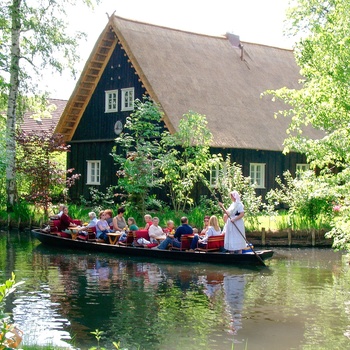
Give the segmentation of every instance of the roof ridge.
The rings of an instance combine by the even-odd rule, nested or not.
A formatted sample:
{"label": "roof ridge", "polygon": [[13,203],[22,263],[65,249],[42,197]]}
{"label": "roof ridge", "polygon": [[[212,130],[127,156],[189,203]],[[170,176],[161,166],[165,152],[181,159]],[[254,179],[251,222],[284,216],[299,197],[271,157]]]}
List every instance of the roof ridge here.
{"label": "roof ridge", "polygon": [[135,23],[140,24],[146,25],[159,28],[166,29],[174,31],[180,32],[197,35],[208,37],[212,37],[217,38],[226,39],[226,38],[225,34],[219,35],[212,35],[204,33],[196,32],[191,31],[177,28],[170,27],[142,21],[123,17],[113,14],[113,16],[121,20],[122,20]]}

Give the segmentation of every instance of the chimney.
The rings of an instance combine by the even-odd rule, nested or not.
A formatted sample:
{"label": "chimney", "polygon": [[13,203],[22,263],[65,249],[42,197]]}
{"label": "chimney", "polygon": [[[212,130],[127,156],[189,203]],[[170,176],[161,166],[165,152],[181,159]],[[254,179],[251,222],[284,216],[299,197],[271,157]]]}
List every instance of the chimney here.
{"label": "chimney", "polygon": [[231,44],[234,48],[237,48],[241,50],[241,54],[240,57],[243,62],[244,56],[244,52],[243,45],[241,44],[239,36],[232,33],[227,32],[226,35],[227,38]]}

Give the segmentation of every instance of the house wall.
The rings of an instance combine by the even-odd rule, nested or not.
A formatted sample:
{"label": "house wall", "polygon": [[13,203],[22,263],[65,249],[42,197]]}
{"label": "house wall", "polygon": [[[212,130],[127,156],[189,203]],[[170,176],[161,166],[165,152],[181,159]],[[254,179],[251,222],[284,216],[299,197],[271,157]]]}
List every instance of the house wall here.
{"label": "house wall", "polygon": [[[71,143],[71,151],[68,155],[67,160],[68,164],[68,168],[74,168],[76,173],[81,174],[81,178],[76,183],[70,190],[70,196],[73,200],[77,200],[82,196],[87,199],[90,199],[90,187],[96,187],[100,191],[104,192],[109,186],[117,184],[116,169],[113,159],[110,154],[115,145],[114,141],[110,142],[97,142],[99,141],[91,142],[87,141],[85,142]],[[101,160],[101,184],[98,186],[87,185],[87,160]]]}
{"label": "house wall", "polygon": [[[70,144],[72,149],[67,158],[68,168],[75,168],[75,173],[81,174],[81,178],[77,182],[70,190],[70,195],[73,200],[79,199],[81,195],[88,199],[90,195],[90,186],[86,185],[87,179],[87,160],[101,160],[101,183],[98,187],[99,191],[105,192],[107,187],[117,184],[116,168],[113,159],[110,155],[112,148],[116,146],[114,140],[117,136],[114,132],[114,126],[117,120],[121,121],[123,126],[130,111],[121,112],[121,98],[120,89],[134,87],[135,97],[141,99],[146,92],[139,78],[121,46],[117,44],[81,119]],[[265,189],[257,189],[257,195],[265,196],[268,190],[276,186],[275,179],[277,175],[282,175],[285,170],[289,169],[294,175],[296,163],[306,163],[304,155],[293,153],[286,155],[276,151],[270,151],[231,149],[213,149],[212,153],[221,153],[225,159],[226,154],[231,154],[231,159],[242,166],[244,176],[249,176],[250,163],[265,163]],[[118,112],[110,113],[105,113],[105,91],[118,89]],[[205,189],[197,187],[195,196],[197,200],[205,193]],[[163,196],[162,200],[166,200],[163,191],[158,191],[159,196]]]}
{"label": "house wall", "polygon": [[[211,150],[211,154],[221,154],[224,160],[229,153],[231,161],[236,163],[242,166],[242,170],[243,176],[248,177],[250,174],[250,163],[265,163],[265,188],[256,188],[256,196],[262,196],[263,200],[269,190],[276,188],[276,182],[275,180],[277,176],[281,177],[285,171],[289,170],[293,176],[295,176],[296,164],[300,163],[302,164],[306,163],[306,157],[301,154],[292,152],[286,155],[282,154],[282,152],[272,151],[265,151],[241,149],[222,149],[216,148]],[[198,201],[202,195],[206,195],[210,197],[210,191],[198,185],[196,186],[195,193],[195,200]]]}
{"label": "house wall", "polygon": [[[131,112],[129,111],[121,112],[121,96],[120,89],[134,87],[135,97],[141,99],[146,92],[141,83],[138,76],[133,68],[120,44],[117,44],[93,94],[74,134],[72,141],[83,140],[111,140],[115,139],[114,126],[117,120],[121,121],[124,126],[126,118]],[[118,89],[118,112],[109,113],[105,113],[105,91]]]}
{"label": "house wall", "polygon": [[[121,111],[121,96],[120,89],[134,87],[135,98],[141,99],[146,92],[133,68],[120,44],[117,44],[93,94],[87,106],[70,143],[71,150],[68,154],[67,161],[68,168],[74,168],[76,173],[81,174],[81,177],[70,190],[70,195],[73,200],[79,199],[81,195],[88,199],[90,192],[87,182],[87,160],[101,160],[101,184],[98,186],[100,191],[104,192],[106,188],[117,183],[116,170],[113,159],[110,154],[112,149],[116,145],[114,141],[117,136],[114,131],[114,125],[118,119],[124,124],[131,111]],[[118,112],[109,113],[105,113],[105,91],[118,89]]]}

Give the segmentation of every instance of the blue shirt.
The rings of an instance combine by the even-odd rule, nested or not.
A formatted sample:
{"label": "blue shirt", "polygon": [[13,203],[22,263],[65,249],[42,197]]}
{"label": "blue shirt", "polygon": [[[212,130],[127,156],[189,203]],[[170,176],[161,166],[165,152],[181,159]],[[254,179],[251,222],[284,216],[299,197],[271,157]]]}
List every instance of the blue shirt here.
{"label": "blue shirt", "polygon": [[175,238],[179,241],[181,241],[181,237],[182,235],[186,235],[193,234],[193,230],[191,226],[187,224],[183,224],[177,228],[175,234],[174,233],[174,238]]}

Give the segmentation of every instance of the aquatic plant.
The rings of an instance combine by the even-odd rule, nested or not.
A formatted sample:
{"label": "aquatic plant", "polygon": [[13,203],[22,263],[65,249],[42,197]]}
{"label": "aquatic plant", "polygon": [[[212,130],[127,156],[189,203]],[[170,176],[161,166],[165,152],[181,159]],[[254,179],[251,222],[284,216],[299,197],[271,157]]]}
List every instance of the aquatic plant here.
{"label": "aquatic plant", "polygon": [[23,283],[15,283],[15,275],[13,272],[11,278],[7,280],[4,284],[0,285],[0,349],[10,349],[17,348],[20,344],[22,340],[22,335],[23,335],[22,331],[18,329],[15,325],[9,323],[10,316],[4,312],[5,304],[5,300],[8,295],[14,292],[17,286]]}

